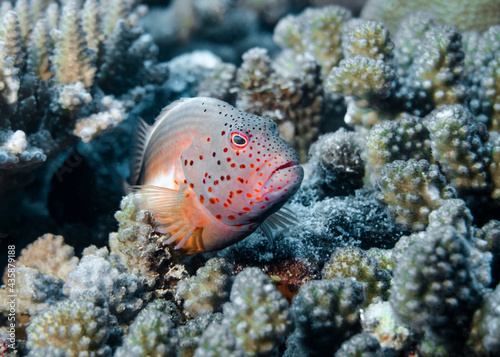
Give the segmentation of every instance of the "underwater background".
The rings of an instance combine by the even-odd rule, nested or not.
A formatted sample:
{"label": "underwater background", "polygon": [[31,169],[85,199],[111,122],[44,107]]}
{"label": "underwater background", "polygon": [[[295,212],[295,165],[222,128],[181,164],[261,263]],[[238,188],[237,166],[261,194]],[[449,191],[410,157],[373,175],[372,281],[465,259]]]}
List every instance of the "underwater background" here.
{"label": "underwater background", "polygon": [[[417,1],[240,0],[177,0],[169,1],[99,0],[74,1],[21,0],[0,2],[0,267],[4,272],[0,296],[0,356],[500,356],[500,1]],[[288,203],[299,223],[275,230],[272,241],[259,231],[222,251],[184,257],[163,244],[154,213],[138,210],[124,189],[135,126],[139,117],[152,124],[163,108],[180,97],[216,97],[246,112],[271,118],[277,123],[281,136],[298,151],[305,174],[302,187]]]}

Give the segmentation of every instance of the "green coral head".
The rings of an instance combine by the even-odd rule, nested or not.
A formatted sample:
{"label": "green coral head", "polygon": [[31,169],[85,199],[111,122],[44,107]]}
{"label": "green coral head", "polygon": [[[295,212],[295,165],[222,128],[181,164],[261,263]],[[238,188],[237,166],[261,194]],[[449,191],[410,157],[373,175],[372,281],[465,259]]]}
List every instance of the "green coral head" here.
{"label": "green coral head", "polygon": [[378,97],[382,98],[387,96],[395,80],[395,73],[392,67],[388,65],[382,60],[377,60],[364,56],[357,56],[355,57],[342,60],[338,67],[334,67],[326,79],[325,90],[333,92],[356,97],[362,99],[371,99],[374,97]]}

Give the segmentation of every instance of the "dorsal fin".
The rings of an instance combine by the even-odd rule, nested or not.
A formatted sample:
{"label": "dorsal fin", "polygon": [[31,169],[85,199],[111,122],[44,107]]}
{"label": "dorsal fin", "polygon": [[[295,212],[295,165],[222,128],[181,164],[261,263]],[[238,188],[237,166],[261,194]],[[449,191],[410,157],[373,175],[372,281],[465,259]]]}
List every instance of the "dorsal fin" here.
{"label": "dorsal fin", "polygon": [[130,174],[129,183],[133,185],[138,183],[139,178],[144,158],[144,154],[147,144],[151,128],[143,119],[139,117],[136,126],[135,131],[135,135],[133,139],[131,151],[130,164]]}
{"label": "dorsal fin", "polygon": [[170,111],[190,98],[182,98],[171,103],[163,109],[156,119],[155,125],[149,126],[143,119],[139,117],[136,125],[134,138],[132,143],[130,163],[130,174],[129,183],[132,185],[138,184],[144,160],[144,156],[152,133],[154,129],[160,121],[164,119]]}

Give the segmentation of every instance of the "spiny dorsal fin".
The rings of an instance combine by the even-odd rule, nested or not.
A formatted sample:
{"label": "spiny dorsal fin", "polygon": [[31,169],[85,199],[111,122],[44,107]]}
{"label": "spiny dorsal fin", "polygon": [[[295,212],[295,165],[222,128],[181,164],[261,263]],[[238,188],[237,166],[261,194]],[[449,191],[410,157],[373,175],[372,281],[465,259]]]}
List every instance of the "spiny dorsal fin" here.
{"label": "spiny dorsal fin", "polygon": [[[146,123],[142,118],[138,118],[137,124],[135,130],[135,134],[132,143],[130,165],[130,177],[129,182],[133,185],[138,184],[144,160],[144,156],[152,133],[157,123],[151,126]],[[191,98],[181,98],[181,99],[174,101],[163,109],[156,119],[156,123],[164,119],[171,110],[181,104],[190,99]]]}
{"label": "spiny dorsal fin", "polygon": [[144,158],[144,154],[148,141],[151,128],[142,118],[138,118],[138,120],[135,131],[135,135],[133,141],[131,150],[130,167],[130,177],[129,182],[134,185],[138,183],[138,181],[141,171],[143,163]]}

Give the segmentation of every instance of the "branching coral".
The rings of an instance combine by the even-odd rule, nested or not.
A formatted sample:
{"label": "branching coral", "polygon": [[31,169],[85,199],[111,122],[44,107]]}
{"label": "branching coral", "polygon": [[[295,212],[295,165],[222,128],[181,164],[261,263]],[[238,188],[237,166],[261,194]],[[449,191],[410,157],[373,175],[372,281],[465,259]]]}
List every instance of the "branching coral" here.
{"label": "branching coral", "polygon": [[82,298],[77,300],[65,300],[52,306],[34,318],[27,330],[27,345],[30,350],[30,356],[78,356],[84,353],[94,356],[111,356],[111,348],[106,344],[113,325],[115,322],[108,310]]}
{"label": "branching coral", "polygon": [[144,291],[144,287],[142,283],[142,279],[124,271],[124,268],[119,266],[117,268],[107,254],[107,250],[103,248],[104,252],[97,251],[83,256],[75,270],[69,273],[63,288],[64,294],[70,298],[75,299],[84,292],[89,291],[97,292],[103,296],[112,314],[118,317],[121,322],[126,322],[132,320],[142,308],[144,303],[149,300],[150,295]]}
{"label": "branching coral", "polygon": [[463,102],[465,95],[464,77],[463,73],[464,69],[464,55],[461,49],[462,44],[461,40],[461,36],[456,29],[450,26],[434,26],[424,33],[422,37],[421,42],[413,54],[414,58],[413,62],[409,69],[410,74],[407,79],[408,83],[414,94],[416,101],[422,101],[420,105],[425,113],[441,104],[454,104]]}
{"label": "branching coral", "polygon": [[[35,269],[20,266],[16,268],[16,293],[18,300],[17,309],[16,313],[23,315],[28,315],[32,316],[44,310],[58,301],[64,298],[62,293],[63,281],[55,276],[48,274],[44,274]],[[6,312],[9,306],[7,302],[10,295],[5,287],[0,290],[0,299],[2,312]]]}
{"label": "branching coral", "polygon": [[[155,64],[156,48],[148,35],[143,35],[137,25],[136,2],[114,1],[112,6],[101,6],[94,0],[76,2],[70,1],[61,6],[40,1],[30,2],[19,0],[11,11],[5,11],[1,19],[0,34],[0,113],[0,177],[3,183],[7,177],[22,169],[27,173],[49,158],[65,150],[76,141],[72,134],[88,142],[109,127],[113,127],[126,118],[126,113],[131,110],[136,99],[130,90],[137,86],[160,82],[166,78],[166,69]],[[12,132],[18,132],[17,138],[24,134],[26,143],[22,151],[12,146]],[[128,66],[133,66],[135,76],[129,76]],[[118,99],[113,95],[122,95]]]}
{"label": "branching coral", "polygon": [[471,114],[463,107],[459,105],[445,106],[432,112],[426,117],[424,124],[430,132],[432,155],[440,164],[444,173],[456,189],[485,189],[489,183],[488,167],[490,160],[490,155],[486,143],[488,136],[483,125],[477,122]]}
{"label": "branching coral", "polygon": [[342,28],[342,36],[343,60],[333,67],[326,80],[325,90],[346,96],[348,109],[345,119],[347,124],[368,127],[387,119],[395,119],[403,112],[422,117],[443,104],[467,104],[474,114],[482,115],[481,120],[494,130],[496,117],[494,103],[498,103],[497,96],[498,78],[495,68],[498,68],[498,48],[495,44],[498,30],[494,26],[482,36],[467,36],[467,58],[464,58],[462,36],[454,27],[435,23],[431,15],[421,12],[416,12],[403,21],[394,36],[394,44],[389,33],[382,23],[356,19],[346,22]]}
{"label": "branching coral", "polygon": [[499,69],[500,59],[500,47],[498,43],[500,36],[500,26],[497,25],[490,28],[481,35],[474,33],[469,34],[470,43],[467,54],[470,63],[469,76],[471,92],[468,105],[473,114],[492,131],[500,132],[500,110],[499,106],[500,98],[500,73]]}
{"label": "branching coral", "polygon": [[500,221],[495,220],[491,220],[481,228],[475,230],[474,235],[476,240],[475,244],[480,251],[487,252],[491,253],[492,257],[491,268],[491,280],[497,284],[500,282]]}
{"label": "branching coral", "polygon": [[389,208],[396,218],[396,221],[404,227],[415,230],[422,230],[427,226],[429,213],[438,208],[441,204],[443,199],[453,198],[456,194],[451,187],[446,185],[446,179],[440,172],[438,166],[429,164],[426,160],[419,160],[411,159],[407,161],[397,160],[385,165],[382,169],[381,174],[381,178],[378,184],[382,192],[378,196],[379,200],[389,205]]}
{"label": "branching coral", "polygon": [[[201,316],[191,320],[189,320],[183,325],[178,328],[179,336],[179,346],[177,352],[179,357],[192,357],[199,346],[201,344],[199,343],[212,345],[213,338],[212,333],[216,333],[219,331],[219,327],[222,320],[222,313],[215,313],[207,315]],[[234,335],[229,331],[227,337],[231,339],[231,341],[235,341]],[[211,332],[204,333],[210,325],[213,325]],[[232,346],[232,350],[234,350],[234,343]],[[201,336],[205,333],[205,337]],[[204,347],[200,348],[204,350]]]}
{"label": "branching coral", "polygon": [[289,15],[279,21],[275,29],[274,34],[274,39],[277,44],[285,49],[290,49],[297,53],[302,53],[306,52],[313,55],[316,60],[321,64],[323,75],[327,75],[333,67],[338,65],[343,56],[341,47],[342,39],[342,24],[351,18],[351,14],[347,9],[334,5],[321,8],[308,8],[297,16]]}
{"label": "branching coral", "polygon": [[61,279],[65,280],[69,272],[73,270],[78,264],[79,259],[74,256],[74,248],[68,245],[64,244],[64,240],[62,236],[55,236],[49,233],[47,233],[21,251],[21,255],[18,259],[18,263],[29,268],[33,268],[38,270],[44,274],[52,274]]}
{"label": "branching coral", "polygon": [[437,209],[431,212],[429,216],[429,229],[435,229],[443,225],[453,226],[457,232],[463,235],[467,240],[471,241],[474,231],[472,225],[472,215],[470,211],[466,206],[464,201],[460,199],[448,199],[443,201],[441,206]]}
{"label": "branching coral", "polygon": [[337,348],[347,339],[361,330],[359,318],[361,308],[364,301],[363,285],[354,279],[339,279],[311,281],[303,285],[293,301],[291,308],[291,314],[296,327],[295,331],[290,337],[307,355],[316,356],[326,355]]}
{"label": "branching coral", "polygon": [[146,308],[141,311],[130,326],[127,335],[124,339],[123,345],[117,350],[115,356],[120,357],[130,356],[149,357],[174,356],[176,352],[178,341],[177,331],[174,326],[171,315],[167,312],[169,302],[162,300],[155,300],[149,304]]}
{"label": "branching coral", "polygon": [[495,132],[491,132],[489,142],[491,150],[491,162],[489,167],[489,171],[494,187],[491,197],[495,199],[500,199],[500,133]]}
{"label": "branching coral", "polygon": [[292,52],[284,52],[277,60],[272,63],[266,50],[262,48],[254,48],[243,54],[243,62],[236,75],[236,106],[240,109],[250,113],[269,117],[277,123],[283,138],[297,149],[302,161],[305,161],[309,146],[318,136],[322,110],[323,96],[319,67],[311,57],[303,55],[294,56]]}
{"label": "branching coral", "polygon": [[421,0],[409,2],[398,0],[369,0],[364,7],[361,15],[363,18],[379,20],[389,25],[394,30],[399,22],[414,11],[423,9],[434,15],[438,21],[457,26],[462,30],[485,30],[489,27],[498,23],[498,11],[500,3],[496,0],[477,0],[473,2],[465,0],[454,0],[444,4],[437,0]]}
{"label": "branching coral", "polygon": [[119,224],[118,232],[109,234],[109,243],[111,252],[121,257],[123,262],[128,268],[131,273],[140,277],[145,280],[146,286],[150,289],[164,289],[164,293],[174,294],[174,289],[177,282],[187,276],[184,266],[176,263],[172,257],[168,248],[162,244],[164,239],[162,235],[154,232],[157,222],[153,214],[148,211],[137,211],[132,196],[125,196],[122,201],[120,207],[122,209],[116,212],[115,217]]}
{"label": "branching coral", "polygon": [[363,332],[370,334],[377,339],[381,346],[389,350],[399,353],[411,345],[414,338],[412,330],[402,325],[396,321],[396,318],[389,302],[384,301],[384,302],[373,303],[363,310],[361,317],[361,321]]}
{"label": "branching coral", "polygon": [[232,265],[228,263],[222,258],[211,258],[203,267],[199,268],[195,276],[180,281],[177,287],[176,296],[184,300],[183,306],[188,313],[194,317],[205,315],[215,312],[221,311],[222,305],[226,300],[229,295],[231,284]]}
{"label": "branching coral", "polygon": [[381,299],[386,300],[389,295],[388,291],[390,284],[391,274],[386,270],[379,268],[377,260],[367,254],[359,248],[351,247],[337,249],[331,256],[330,259],[325,265],[322,271],[322,275],[324,279],[342,278],[348,278],[352,277],[362,284],[365,297],[364,306],[367,306],[375,300]]}
{"label": "branching coral", "polygon": [[246,354],[244,350],[238,345],[236,337],[231,331],[229,324],[226,320],[221,323],[213,323],[209,325],[200,340],[199,346],[194,353],[194,357],[210,357],[214,356],[227,357],[242,357],[250,355],[254,355],[254,353]]}
{"label": "branching coral", "polygon": [[475,312],[471,327],[471,332],[467,344],[472,347],[473,350],[477,356],[488,356],[500,353],[500,312],[498,308],[500,305],[500,285],[498,285],[494,291],[487,294],[484,299],[483,306]]}
{"label": "branching coral", "polygon": [[480,286],[477,282],[472,272],[473,264],[470,258],[471,252],[471,246],[464,237],[451,226],[442,226],[437,228],[427,230],[424,236],[407,249],[395,269],[391,296],[389,300],[398,317],[405,323],[419,331],[425,333],[425,339],[438,346],[443,345],[450,351],[461,349],[469,332],[468,328],[474,312],[481,300]]}
{"label": "branching coral", "polygon": [[412,158],[418,160],[426,159],[431,160],[429,136],[429,132],[423,124],[421,119],[404,113],[398,120],[391,121],[387,120],[373,126],[366,139],[366,144],[362,156],[365,161],[369,176],[370,182],[375,182],[380,176],[380,171],[385,164],[398,160],[408,160]]}
{"label": "branching coral", "polygon": [[368,101],[379,100],[387,96],[389,90],[393,84],[394,76],[395,76],[391,67],[381,60],[376,60],[370,57],[364,56],[356,56],[356,57],[345,59],[340,63],[338,67],[334,67],[328,76],[326,83],[325,88],[333,92],[339,92],[349,96],[354,96]]}
{"label": "branching coral", "polygon": [[228,321],[232,332],[236,337],[238,346],[244,349],[246,353],[252,355],[270,352],[282,343],[292,324],[289,314],[288,303],[276,289],[267,276],[257,268],[246,268],[237,275],[234,281],[230,296],[230,302],[224,305],[224,319]]}
{"label": "branching coral", "polygon": [[377,356],[379,354],[381,354],[381,349],[378,340],[369,334],[365,333],[360,333],[355,335],[341,345],[339,349],[334,356],[337,357]]}
{"label": "branching coral", "polygon": [[362,187],[362,181],[364,173],[364,163],[361,157],[361,151],[363,146],[361,137],[357,133],[349,132],[342,128],[334,133],[329,133],[321,136],[311,147],[309,151],[309,162],[312,166],[315,173],[314,176],[318,181],[314,183],[319,185],[331,195],[346,194],[352,193],[356,189]]}

